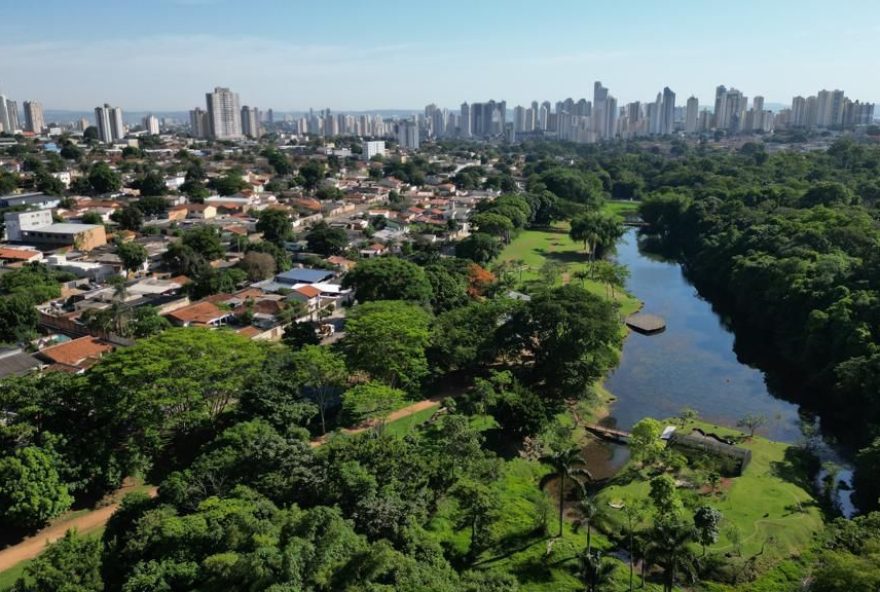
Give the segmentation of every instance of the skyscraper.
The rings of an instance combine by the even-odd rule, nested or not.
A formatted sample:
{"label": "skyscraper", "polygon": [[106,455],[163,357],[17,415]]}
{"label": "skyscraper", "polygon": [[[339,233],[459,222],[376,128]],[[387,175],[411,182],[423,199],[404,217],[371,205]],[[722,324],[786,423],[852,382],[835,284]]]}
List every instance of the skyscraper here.
{"label": "skyscraper", "polygon": [[607,126],[607,122],[608,118],[606,101],[608,96],[608,89],[604,87],[600,81],[594,81],[594,87],[593,104],[592,108],[593,114],[592,125],[593,129],[600,138],[605,137],[605,133]]}
{"label": "skyscraper", "polygon": [[208,120],[208,132],[211,137],[218,139],[237,139],[242,137],[242,131],[239,95],[223,87],[216,87],[212,93],[206,93],[206,109]]}
{"label": "skyscraper", "polygon": [[408,121],[403,121],[398,124],[398,141],[400,148],[408,150],[419,150],[419,128],[417,120],[410,120]]}
{"label": "skyscraper", "polygon": [[797,96],[792,99],[791,114],[789,124],[792,127],[804,127],[806,124],[806,99],[801,96]]}
{"label": "skyscraper", "polygon": [[45,122],[41,103],[34,101],[26,101],[23,103],[25,119],[25,130],[35,133],[40,133],[45,127]]}
{"label": "skyscraper", "polygon": [[159,128],[159,122],[158,118],[151,114],[143,118],[143,126],[147,133],[151,135],[158,135],[160,131]]}
{"label": "skyscraper", "polygon": [[674,131],[675,109],[675,93],[668,87],[664,87],[662,98],[661,121],[661,134],[670,134]]}
{"label": "skyscraper", "polygon": [[197,107],[189,112],[191,135],[195,138],[208,138],[208,120],[207,113],[202,109]]}
{"label": "skyscraper", "polygon": [[717,129],[726,129],[729,121],[726,113],[727,99],[727,88],[723,85],[719,85],[716,89],[714,112],[714,127]]}
{"label": "skyscraper", "polygon": [[124,137],[125,133],[121,108],[117,107],[113,107],[105,103],[103,106],[94,108],[98,137],[101,142],[109,144]]}
{"label": "skyscraper", "polygon": [[460,124],[459,135],[463,138],[469,138],[472,134],[472,116],[470,107],[467,102],[463,102],[460,108]]}
{"label": "skyscraper", "polygon": [[695,96],[691,96],[687,101],[686,107],[685,126],[685,132],[689,134],[697,133],[699,120],[699,101]]}
{"label": "skyscraper", "polygon": [[258,138],[262,135],[261,132],[259,110],[255,107],[242,106],[241,111],[241,117],[242,133],[246,136],[252,138]]}

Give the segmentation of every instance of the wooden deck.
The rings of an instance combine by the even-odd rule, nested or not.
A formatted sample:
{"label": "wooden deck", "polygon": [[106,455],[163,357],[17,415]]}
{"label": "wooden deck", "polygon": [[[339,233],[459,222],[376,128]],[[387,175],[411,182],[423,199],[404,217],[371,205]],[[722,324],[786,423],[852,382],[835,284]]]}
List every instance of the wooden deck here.
{"label": "wooden deck", "polygon": [[631,435],[630,433],[625,431],[607,427],[596,424],[589,424],[584,426],[587,431],[603,439],[621,443],[627,443]]}

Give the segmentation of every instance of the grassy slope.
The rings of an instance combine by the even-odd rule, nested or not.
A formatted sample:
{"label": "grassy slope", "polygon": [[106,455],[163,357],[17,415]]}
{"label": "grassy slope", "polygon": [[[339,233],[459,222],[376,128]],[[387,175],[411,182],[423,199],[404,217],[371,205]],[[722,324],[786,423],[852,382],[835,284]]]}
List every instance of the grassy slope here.
{"label": "grassy slope", "polygon": [[[730,486],[715,495],[701,495],[698,503],[714,506],[722,512],[727,523],[735,524],[742,534],[742,555],[748,557],[759,553],[766,542],[765,555],[779,559],[804,551],[823,524],[822,515],[813,497],[803,486],[803,475],[785,458],[788,445],[767,440],[758,436],[740,445],[752,450],[752,460],[743,475],[732,480]],[[622,516],[607,505],[613,500],[646,499],[649,488],[646,479],[636,479],[624,485],[611,485],[598,494],[612,528],[619,526]],[[694,426],[725,436],[740,435],[737,431],[699,422],[690,422],[684,429],[688,431]],[[722,534],[717,544],[710,547],[710,552],[729,553],[733,548],[722,527]]]}
{"label": "grassy slope", "polygon": [[[568,275],[570,282],[581,283],[573,276],[576,271],[586,269],[588,265],[588,258],[581,245],[569,239],[565,225],[558,225],[550,229],[532,230],[523,230],[500,254],[498,261],[511,261],[522,260],[526,267],[521,274],[517,272],[517,279],[524,283],[539,280],[539,270],[547,259],[557,260],[566,266],[564,273]],[[639,310],[640,304],[638,300],[618,290],[615,296],[615,301],[621,305],[621,314],[628,315]],[[588,279],[584,285],[587,290],[604,298],[610,298],[610,292],[604,284]]]}
{"label": "grassy slope", "polygon": [[620,200],[614,200],[610,201],[606,201],[603,205],[602,212],[616,214],[622,216],[629,214],[635,214],[637,213],[640,202],[636,201]]}
{"label": "grassy slope", "polygon": [[403,436],[409,432],[415,427],[427,421],[438,410],[439,403],[436,405],[395,421],[389,422],[384,428],[385,432],[392,435]]}

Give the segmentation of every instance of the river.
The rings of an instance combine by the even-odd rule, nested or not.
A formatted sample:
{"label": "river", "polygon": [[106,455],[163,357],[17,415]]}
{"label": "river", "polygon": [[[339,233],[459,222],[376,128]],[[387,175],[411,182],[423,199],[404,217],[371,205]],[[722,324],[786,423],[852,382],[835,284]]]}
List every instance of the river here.
{"label": "river", "polygon": [[[685,277],[680,264],[644,254],[639,248],[637,231],[630,228],[618,244],[616,260],[630,269],[627,291],[644,303],[644,312],[658,315],[666,319],[667,327],[663,333],[649,336],[631,332],[625,341],[620,364],[606,381],[606,386],[617,398],[607,422],[627,430],[644,417],[664,418],[676,416],[685,407],[694,408],[705,421],[732,427],[746,414],[762,415],[768,421],[758,432],[771,439],[791,443],[804,441],[798,405],[773,395],[768,387],[764,373],[738,361],[734,347],[735,337],[711,306]],[[821,457],[839,466],[838,479],[850,483],[851,469],[831,447],[822,444]],[[626,460],[614,446],[603,445],[609,466],[602,466],[602,472],[607,472]],[[852,514],[849,492],[841,490],[838,494],[838,503],[844,514]],[[586,454],[596,460],[602,453],[592,448]]]}

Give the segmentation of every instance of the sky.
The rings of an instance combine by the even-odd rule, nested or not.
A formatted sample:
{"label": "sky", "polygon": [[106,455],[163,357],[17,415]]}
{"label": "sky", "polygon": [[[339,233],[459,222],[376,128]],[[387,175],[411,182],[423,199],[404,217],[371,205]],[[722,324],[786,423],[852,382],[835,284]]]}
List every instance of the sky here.
{"label": "sky", "polygon": [[239,92],[242,104],[281,111],[330,108],[336,110],[418,109],[429,103],[456,109],[462,101],[505,100],[511,105],[592,97],[593,82],[600,79],[620,103],[652,100],[665,85],[672,88],[682,106],[691,94],[710,105],[717,85],[735,86],[750,98],[762,94],[767,102],[789,103],[792,96],[815,94],[820,88],[841,88],[853,99],[880,103],[880,22],[877,0],[740,0],[720,3],[709,0],[563,0],[525,1],[314,0],[4,0],[0,28],[0,91],[15,100],[40,100],[46,109],[86,110],[105,102],[133,111],[169,111],[204,106],[204,93],[219,85]]}

